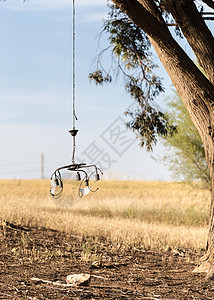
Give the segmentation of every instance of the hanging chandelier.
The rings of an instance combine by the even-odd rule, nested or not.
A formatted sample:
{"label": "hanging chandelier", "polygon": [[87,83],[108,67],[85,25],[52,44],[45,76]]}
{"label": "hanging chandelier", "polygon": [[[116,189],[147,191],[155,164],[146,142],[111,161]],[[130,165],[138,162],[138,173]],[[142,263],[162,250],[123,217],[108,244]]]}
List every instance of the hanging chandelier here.
{"label": "hanging chandelier", "polygon": [[75,126],[75,123],[77,119],[75,108],[75,89],[76,85],[75,70],[75,15],[75,0],[73,0],[73,93],[72,97],[73,113],[73,129],[69,131],[73,139],[73,143],[72,162],[67,165],[59,167],[52,173],[51,178],[51,184],[50,193],[53,198],[57,199],[61,197],[63,193],[63,187],[64,187],[62,174],[60,173],[64,170],[71,172],[75,175],[75,180],[80,182],[78,189],[78,195],[80,198],[92,192],[97,192],[98,188],[93,189],[91,186],[91,182],[92,176],[95,181],[100,181],[102,173],[101,169],[94,164],[78,163],[75,162],[76,138],[78,131]]}

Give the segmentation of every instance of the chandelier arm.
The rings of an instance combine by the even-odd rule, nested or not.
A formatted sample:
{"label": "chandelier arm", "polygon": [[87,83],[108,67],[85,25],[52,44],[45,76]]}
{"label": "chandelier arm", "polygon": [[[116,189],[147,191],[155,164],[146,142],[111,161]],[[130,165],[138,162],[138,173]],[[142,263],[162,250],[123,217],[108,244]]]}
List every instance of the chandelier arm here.
{"label": "chandelier arm", "polygon": [[87,172],[83,170],[79,169],[78,170],[79,172],[83,172],[85,174],[85,178],[88,179],[89,178]]}
{"label": "chandelier arm", "polygon": [[[99,170],[102,175],[103,175],[103,174],[102,170],[95,165],[86,165],[82,167],[87,168],[93,167],[96,169],[94,170]],[[94,173],[94,172],[93,171],[93,173]]]}
{"label": "chandelier arm", "polygon": [[[56,174],[56,172],[59,172],[60,170],[62,170],[62,169],[68,169],[69,167],[73,166],[73,164],[72,165],[66,165],[66,166],[63,166],[56,169],[52,174],[51,176],[51,180],[54,174]],[[60,174],[60,173],[59,173]],[[60,176],[61,176],[61,175]]]}
{"label": "chandelier arm", "polygon": [[75,171],[80,170],[80,169],[85,167],[86,164],[84,163],[80,163],[82,164],[71,164],[60,167],[55,170],[52,175],[58,171],[62,170],[63,169],[67,169],[65,168],[69,169],[70,167],[70,171]]}
{"label": "chandelier arm", "polygon": [[78,172],[82,172],[86,175],[85,176],[84,178],[88,179],[89,178],[87,172],[83,170],[78,168],[79,169],[72,169],[68,171]]}
{"label": "chandelier arm", "polygon": [[[91,192],[96,192],[100,189],[98,188],[97,187],[94,191],[90,186],[88,187]],[[88,178],[90,181],[90,178],[93,174],[97,172],[97,170],[93,171],[95,172],[92,172]]]}
{"label": "chandelier arm", "polygon": [[98,188],[95,189],[97,190],[92,190],[92,188],[90,186],[88,187],[90,191],[95,193],[96,192],[100,189]]}
{"label": "chandelier arm", "polygon": [[89,180],[91,176],[95,173],[96,173],[96,170],[92,172],[88,178]]}
{"label": "chandelier arm", "polygon": [[58,199],[62,194],[63,190],[63,183],[62,179],[61,174],[57,169],[51,176],[51,181],[53,178],[53,176],[55,176],[55,180],[59,180],[60,184],[60,188],[59,192],[55,194],[55,189],[53,193],[51,188],[50,191],[51,195],[54,199]]}
{"label": "chandelier arm", "polygon": [[61,198],[59,197],[62,195],[63,189],[61,189],[60,192],[56,193],[58,194],[52,194],[51,192],[52,197],[55,199]]}
{"label": "chandelier arm", "polygon": [[51,177],[57,172],[63,169],[68,169],[73,167],[75,169],[70,169],[70,171],[82,171],[86,172],[85,171],[81,169],[83,168],[87,168],[94,167],[95,169],[100,171],[101,173],[102,174],[103,174],[102,170],[95,165],[91,165],[79,164],[69,164],[71,165],[66,165],[58,168],[55,170],[51,176]]}

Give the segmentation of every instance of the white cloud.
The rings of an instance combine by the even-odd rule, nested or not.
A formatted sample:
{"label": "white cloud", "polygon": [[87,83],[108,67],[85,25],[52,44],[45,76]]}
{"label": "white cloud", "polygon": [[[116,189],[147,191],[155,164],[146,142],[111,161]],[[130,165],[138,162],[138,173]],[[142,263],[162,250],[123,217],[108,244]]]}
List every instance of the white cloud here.
{"label": "white cloud", "polygon": [[[18,10],[28,10],[32,11],[37,10],[41,11],[42,10],[53,10],[57,9],[70,8],[73,4],[73,0],[25,0],[24,4],[22,0],[10,0],[0,4],[3,5],[11,9]],[[91,6],[105,6],[107,2],[107,0],[75,0],[76,6],[86,7]]]}

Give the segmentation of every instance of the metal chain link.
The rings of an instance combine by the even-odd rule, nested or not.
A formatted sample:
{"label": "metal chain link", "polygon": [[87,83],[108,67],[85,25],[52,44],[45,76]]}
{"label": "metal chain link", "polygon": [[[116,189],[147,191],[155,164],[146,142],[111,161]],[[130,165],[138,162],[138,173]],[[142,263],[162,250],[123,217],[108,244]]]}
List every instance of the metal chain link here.
{"label": "metal chain link", "polygon": [[75,62],[75,28],[76,30],[75,25],[75,0],[73,0],[73,129],[75,129],[75,122],[76,118],[75,107],[75,94],[76,84],[75,79],[76,81],[75,74],[76,76],[75,71],[75,67],[76,69]]}
{"label": "metal chain link", "polygon": [[75,153],[76,147],[75,136],[73,136],[73,151],[72,160],[72,164],[75,164]]}

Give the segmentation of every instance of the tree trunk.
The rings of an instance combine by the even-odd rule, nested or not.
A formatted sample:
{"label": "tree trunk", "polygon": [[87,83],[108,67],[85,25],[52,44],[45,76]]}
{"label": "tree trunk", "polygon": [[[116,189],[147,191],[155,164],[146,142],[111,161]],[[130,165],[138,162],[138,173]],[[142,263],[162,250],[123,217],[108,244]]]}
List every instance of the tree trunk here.
{"label": "tree trunk", "polygon": [[[210,218],[209,229],[207,245],[207,249],[206,255],[202,258],[202,262],[197,271],[197,267],[195,271],[199,272],[203,272],[203,271],[207,272],[207,278],[210,279],[214,279],[214,166],[212,166],[211,183],[211,201]],[[205,270],[202,269],[205,267]]]}
{"label": "tree trunk", "polygon": [[211,32],[205,23],[198,10],[193,2],[188,0],[176,1],[172,0],[168,0],[168,5],[172,14],[182,31],[188,42],[195,54],[199,64],[204,70],[207,76],[212,83],[214,83],[214,56],[213,52],[214,46],[214,40]]}
{"label": "tree trunk", "polygon": [[193,270],[193,272],[198,273],[207,273],[206,278],[207,279],[214,279],[214,168],[212,165],[211,184],[211,202],[210,217],[209,228],[207,244],[206,250],[206,254],[202,257],[201,262],[201,264]]}
{"label": "tree trunk", "polygon": [[[167,71],[177,91],[185,105],[191,117],[191,118],[199,133],[203,143],[208,166],[210,172],[211,184],[211,201],[210,218],[209,231],[207,245],[207,251],[206,255],[202,259],[202,263],[200,267],[193,270],[196,272],[208,272],[207,278],[211,278],[214,274],[214,131],[213,110],[212,99],[214,99],[214,90],[211,97],[206,95],[206,88],[204,91],[204,97],[194,94],[198,91],[197,85],[194,79],[190,78],[190,74],[188,74],[188,70],[184,73],[176,67],[171,64],[171,66],[167,66],[170,64],[170,57],[166,56],[166,52],[163,52],[157,44],[151,39],[150,39],[163,65]],[[195,86],[195,89],[191,91],[191,86]],[[186,82],[188,86],[184,86]]]}
{"label": "tree trunk", "polygon": [[[178,93],[186,107],[194,124],[200,135],[203,143],[210,173],[211,179],[211,189],[212,193],[209,232],[207,246],[207,253],[203,260],[202,267],[195,271],[204,271],[209,272],[209,277],[213,274],[214,258],[214,163],[214,87],[210,80],[206,78],[174,39],[163,20],[158,12],[155,2],[147,0],[114,0],[112,1],[131,18],[148,36],[165,69],[169,75]],[[203,46],[206,42],[206,38],[203,37],[203,43],[200,43],[201,51],[204,59],[206,59],[203,54]],[[206,46],[206,52],[210,54],[207,60],[212,61],[213,57],[209,49]],[[213,71],[213,65],[208,69],[210,79]],[[199,52],[199,42],[196,48],[197,56]],[[213,43],[209,36],[209,44]],[[196,22],[190,22],[193,26]],[[176,1],[177,5],[181,1]],[[207,64],[205,60],[204,65]],[[191,38],[192,45],[193,43]]]}

